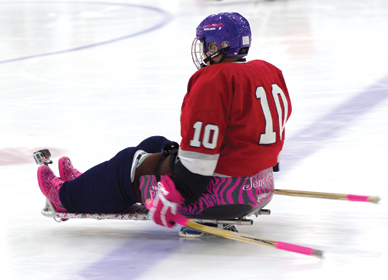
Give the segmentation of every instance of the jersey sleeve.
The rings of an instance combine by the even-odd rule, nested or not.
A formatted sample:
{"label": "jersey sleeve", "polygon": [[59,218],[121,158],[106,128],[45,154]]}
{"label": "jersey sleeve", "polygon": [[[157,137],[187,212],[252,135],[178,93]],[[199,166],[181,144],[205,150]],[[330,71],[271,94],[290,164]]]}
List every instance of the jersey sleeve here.
{"label": "jersey sleeve", "polygon": [[227,118],[227,114],[230,102],[225,81],[219,74],[216,79],[212,76],[218,73],[202,70],[208,70],[205,68],[199,71],[190,79],[187,92],[182,106],[181,123],[181,134],[182,138],[180,148],[178,154],[183,165],[189,170],[194,173],[209,176],[213,175],[220,155],[221,146],[223,142],[226,128]]}

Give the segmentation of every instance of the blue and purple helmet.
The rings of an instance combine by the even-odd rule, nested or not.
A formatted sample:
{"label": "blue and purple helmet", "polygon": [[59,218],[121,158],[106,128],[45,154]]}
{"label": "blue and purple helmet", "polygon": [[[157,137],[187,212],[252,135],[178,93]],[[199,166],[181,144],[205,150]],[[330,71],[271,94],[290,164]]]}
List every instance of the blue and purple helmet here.
{"label": "blue and purple helmet", "polygon": [[[251,32],[249,23],[241,14],[234,12],[222,12],[224,13],[213,14],[204,19],[198,26],[196,30],[196,37],[193,42],[191,51],[194,64],[199,69],[205,66],[209,60],[212,65],[212,58],[213,58],[221,54],[225,57],[235,57],[244,58],[248,53],[251,42]],[[213,52],[209,47],[216,44],[218,48],[218,52]]]}

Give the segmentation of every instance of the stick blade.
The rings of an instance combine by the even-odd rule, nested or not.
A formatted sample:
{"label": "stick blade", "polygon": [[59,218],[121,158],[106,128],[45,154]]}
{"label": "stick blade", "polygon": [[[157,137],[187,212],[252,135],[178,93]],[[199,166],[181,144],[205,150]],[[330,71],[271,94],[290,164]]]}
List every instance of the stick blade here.
{"label": "stick blade", "polygon": [[324,252],[321,250],[314,249],[313,254],[312,252],[312,256],[316,257],[320,259],[324,259]]}
{"label": "stick blade", "polygon": [[380,197],[376,196],[370,196],[368,199],[369,202],[376,203],[376,204],[379,203],[380,199]]}

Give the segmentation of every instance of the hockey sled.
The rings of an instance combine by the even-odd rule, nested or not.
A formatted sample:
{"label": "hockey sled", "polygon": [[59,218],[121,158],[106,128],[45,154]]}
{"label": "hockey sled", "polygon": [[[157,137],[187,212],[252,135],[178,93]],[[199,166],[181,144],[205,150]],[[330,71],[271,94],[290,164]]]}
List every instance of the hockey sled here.
{"label": "hockey sled", "polygon": [[[215,177],[210,183],[205,193],[194,203],[188,205],[184,204],[179,208],[178,212],[195,222],[204,224],[229,225],[253,225],[253,220],[246,218],[253,215],[269,215],[271,210],[263,209],[270,201],[274,193],[272,168],[260,172],[253,176],[233,178]],[[45,205],[41,212],[43,216],[53,218],[58,222],[66,221],[70,219],[92,219],[101,220],[105,219],[124,220],[135,220],[137,221],[150,219],[149,213],[143,204],[139,203],[135,204],[124,213],[106,214],[108,213],[77,213],[57,212],[47,198]],[[140,189],[142,200],[153,199],[158,189],[156,177],[149,175],[140,177]],[[45,149],[34,152],[34,159],[38,165],[47,164],[52,164],[50,151]]]}

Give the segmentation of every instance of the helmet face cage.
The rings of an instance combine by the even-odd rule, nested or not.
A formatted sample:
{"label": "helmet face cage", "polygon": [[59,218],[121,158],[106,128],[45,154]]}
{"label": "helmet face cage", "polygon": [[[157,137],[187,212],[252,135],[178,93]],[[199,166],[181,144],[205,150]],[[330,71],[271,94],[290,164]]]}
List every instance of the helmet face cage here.
{"label": "helmet face cage", "polygon": [[210,15],[201,22],[197,28],[196,38],[194,40],[192,46],[192,56],[195,66],[199,69],[205,66],[204,58],[204,54],[208,52],[211,56],[215,53],[211,51],[210,46],[215,43],[219,49],[218,51],[227,57],[235,57],[242,58],[246,56],[250,47],[251,39],[251,33],[248,21],[241,15],[237,13],[220,13],[218,14]]}
{"label": "helmet face cage", "polygon": [[[216,42],[209,42],[206,47],[206,43],[202,40],[204,39],[202,38],[197,39],[196,37],[193,41],[191,51],[192,58],[193,62],[198,70],[206,66],[208,66],[207,65],[206,61],[209,61],[211,65],[212,64],[215,63],[209,58],[212,58],[219,55],[220,53],[221,52],[211,49],[212,46],[215,45],[217,50],[221,50]],[[206,54],[209,53],[209,56]],[[205,56],[206,58],[207,60],[205,60]],[[204,50],[207,49],[207,51]]]}
{"label": "helmet face cage", "polygon": [[204,62],[204,45],[203,41],[199,40],[200,39],[195,38],[192,43],[191,52],[193,62],[198,70],[206,66],[206,65]]}

